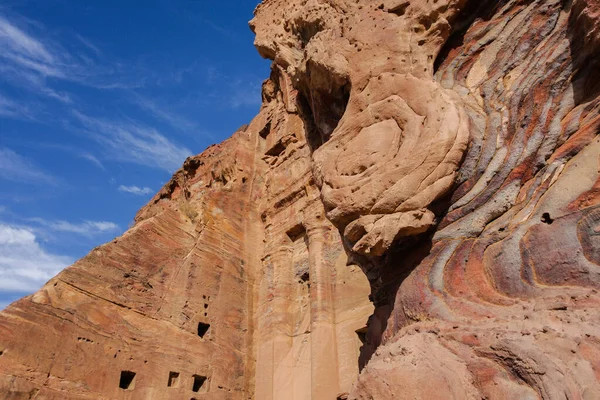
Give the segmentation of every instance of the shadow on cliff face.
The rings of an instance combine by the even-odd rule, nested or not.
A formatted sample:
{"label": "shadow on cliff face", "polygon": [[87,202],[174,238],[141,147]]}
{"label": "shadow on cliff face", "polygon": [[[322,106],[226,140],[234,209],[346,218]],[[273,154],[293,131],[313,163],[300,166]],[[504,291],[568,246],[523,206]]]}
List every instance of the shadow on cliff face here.
{"label": "shadow on cliff face", "polygon": [[349,101],[351,88],[350,83],[346,83],[330,90],[312,89],[307,89],[299,93],[298,100],[300,115],[305,124],[307,140],[312,152],[323,144],[328,141],[330,136],[338,124],[345,112]]}
{"label": "shadow on cliff face", "polygon": [[593,15],[600,13],[600,3],[589,0],[564,0],[563,8],[570,12],[567,35],[569,40],[569,49],[575,74],[572,79],[574,102],[575,106],[594,100],[600,93],[600,21]]}
{"label": "shadow on cliff face", "polygon": [[507,4],[510,0],[483,0],[479,1],[472,1],[468,2],[466,7],[461,11],[457,19],[453,24],[453,31],[443,47],[440,51],[434,63],[434,74],[436,73],[453,50],[458,49],[464,45],[464,37],[467,31],[473,24],[476,20],[481,19],[485,21],[489,21],[501,7]]}
{"label": "shadow on cliff face", "polygon": [[359,265],[368,278],[371,288],[370,300],[373,302],[375,309],[368,322],[364,345],[360,348],[359,362],[359,370],[363,369],[384,339],[384,334],[388,326],[389,319],[393,311],[397,294],[403,282],[411,273],[430,253],[432,246],[433,231],[428,233],[404,239],[393,244],[390,250],[384,256],[377,259],[369,259],[355,254],[345,246],[351,261]]}

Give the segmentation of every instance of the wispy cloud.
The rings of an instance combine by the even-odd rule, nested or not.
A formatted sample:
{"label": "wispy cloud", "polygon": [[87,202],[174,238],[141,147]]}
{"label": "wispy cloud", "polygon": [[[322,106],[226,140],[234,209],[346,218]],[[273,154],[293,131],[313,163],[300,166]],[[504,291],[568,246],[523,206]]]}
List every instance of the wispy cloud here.
{"label": "wispy cloud", "polygon": [[262,101],[261,92],[261,86],[255,82],[236,80],[231,85],[232,94],[230,100],[230,105],[235,108],[247,106],[255,106],[260,105]]}
{"label": "wispy cloud", "polygon": [[173,127],[179,130],[197,130],[198,127],[196,123],[176,113],[166,110],[165,106],[160,106],[155,102],[136,94],[133,99],[134,104],[135,104],[142,109],[150,113],[154,118],[162,120],[166,122]]}
{"label": "wispy cloud", "polygon": [[90,41],[82,36],[78,34],[75,34],[75,37],[85,46],[89,49],[93,51],[98,56],[102,54],[102,51],[95,45]]}
{"label": "wispy cloud", "polygon": [[84,152],[78,154],[79,157],[89,161],[90,162],[95,165],[99,168],[103,170],[107,170],[104,166],[95,156],[90,153]]}
{"label": "wispy cloud", "polygon": [[120,185],[118,189],[119,191],[128,193],[136,195],[147,195],[153,193],[152,189],[147,187],[129,186]]}
{"label": "wispy cloud", "polygon": [[106,169],[103,164],[96,156],[89,152],[78,147],[55,143],[48,143],[30,142],[29,145],[33,147],[41,148],[45,149],[56,150],[70,154],[78,158],[83,159],[91,163],[101,169],[105,171]]}
{"label": "wispy cloud", "polygon": [[80,223],[73,223],[61,220],[48,220],[41,218],[31,218],[27,221],[38,224],[43,227],[53,231],[79,234],[87,236],[109,232],[117,231],[120,229],[118,225],[112,222],[102,221],[84,221]]}
{"label": "wispy cloud", "polygon": [[71,80],[77,79],[79,75],[67,52],[56,44],[46,43],[30,34],[20,27],[0,14],[0,46],[2,50],[0,54],[0,71],[2,78],[12,84],[19,82],[21,86],[25,86],[42,94],[67,103],[72,101],[67,94],[58,92],[46,85],[46,78],[53,78]]}
{"label": "wispy cloud", "polygon": [[[73,94],[58,90],[53,87],[53,83],[57,81],[73,82],[90,87],[101,89],[118,89],[140,87],[140,78],[134,68],[117,63],[105,65],[100,62],[101,50],[89,40],[77,34],[73,35],[70,42],[71,46],[67,47],[54,40],[50,39],[51,35],[40,26],[29,21],[25,22],[22,18],[10,18],[0,13],[0,77],[9,84],[27,89],[37,94],[49,97],[66,104],[74,103]],[[76,41],[80,43],[75,52],[73,48]]]}
{"label": "wispy cloud", "polygon": [[0,179],[22,182],[23,183],[43,183],[56,185],[57,181],[56,178],[40,169],[26,158],[5,147],[0,147]]}
{"label": "wispy cloud", "polygon": [[74,110],[74,115],[84,127],[87,132],[92,138],[105,147],[108,156],[124,162],[131,162],[150,167],[163,169],[171,173],[178,169],[186,158],[192,154],[190,150],[172,142],[155,129],[132,120],[114,121],[91,117]]}
{"label": "wispy cloud", "polygon": [[42,248],[34,232],[30,230],[0,223],[0,292],[23,292],[30,293],[38,289],[51,278],[74,261],[70,257],[53,254],[48,252]]}
{"label": "wispy cloud", "polygon": [[21,119],[32,119],[31,113],[28,107],[24,105],[16,103],[16,102],[10,99],[5,97],[0,93],[0,116]]}
{"label": "wispy cloud", "polygon": [[59,61],[55,55],[41,42],[11,23],[5,18],[0,15],[0,42],[5,50],[1,53],[3,57],[13,60],[16,63],[26,68],[35,70],[46,75],[53,76],[63,76],[62,72],[56,67]]}

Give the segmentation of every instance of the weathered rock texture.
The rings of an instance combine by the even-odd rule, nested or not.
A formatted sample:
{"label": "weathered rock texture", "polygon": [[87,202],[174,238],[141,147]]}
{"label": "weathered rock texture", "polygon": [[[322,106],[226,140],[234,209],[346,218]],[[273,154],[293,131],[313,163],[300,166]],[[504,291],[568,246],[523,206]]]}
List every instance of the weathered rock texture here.
{"label": "weathered rock texture", "polygon": [[0,391],[5,398],[84,399],[208,398],[239,399],[600,399],[600,141],[597,136],[600,124],[600,3],[596,0],[264,0],[251,23],[259,53],[273,60],[272,74],[263,87],[263,105],[257,117],[228,140],[191,159],[137,216],[135,226],[123,236],[97,249],[49,282],[39,293],[15,303],[0,315]]}

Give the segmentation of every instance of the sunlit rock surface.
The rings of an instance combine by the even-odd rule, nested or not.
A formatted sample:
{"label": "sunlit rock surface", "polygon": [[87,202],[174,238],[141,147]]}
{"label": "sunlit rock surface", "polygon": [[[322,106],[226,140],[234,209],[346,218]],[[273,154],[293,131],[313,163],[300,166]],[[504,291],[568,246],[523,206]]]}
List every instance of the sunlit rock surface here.
{"label": "sunlit rock surface", "polygon": [[7,399],[176,399],[600,399],[600,141],[597,136],[600,123],[600,3],[596,0],[481,1],[469,0],[264,0],[251,23],[259,53],[273,60],[272,74],[263,86],[263,106],[254,120],[226,141],[189,160],[137,216],[135,225],[121,237],[97,249],[53,279],[39,292],[15,303],[0,314],[0,393]]}

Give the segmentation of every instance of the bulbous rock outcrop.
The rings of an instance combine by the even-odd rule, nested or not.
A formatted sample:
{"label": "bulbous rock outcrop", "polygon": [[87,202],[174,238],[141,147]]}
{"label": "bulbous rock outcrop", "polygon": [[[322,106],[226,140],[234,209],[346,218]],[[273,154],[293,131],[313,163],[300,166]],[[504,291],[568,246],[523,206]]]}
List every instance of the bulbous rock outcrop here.
{"label": "bulbous rock outcrop", "polygon": [[137,216],[135,225],[119,239],[98,248],[54,278],[36,294],[16,302],[0,314],[0,394],[7,398],[90,399],[164,398],[269,399],[600,399],[600,160],[600,1],[594,0],[264,0],[250,23],[260,55],[273,60],[271,75],[263,85],[263,104],[257,117],[226,141],[189,160]]}
{"label": "bulbous rock outcrop", "polygon": [[600,278],[595,249],[598,165],[599,88],[597,76],[599,3],[593,0],[571,1],[294,1],[271,1],[261,4],[254,22],[258,49],[288,73],[301,98],[301,110],[312,146],[313,171],[329,219],[343,234],[348,249],[369,277],[375,306],[363,355],[370,359],[349,396],[356,399],[415,398],[596,398],[600,390],[598,286]]}
{"label": "bulbous rock outcrop", "polygon": [[435,216],[428,208],[432,202],[444,196],[451,188],[468,143],[469,125],[459,97],[446,90],[433,79],[434,60],[451,31],[448,21],[454,18],[464,1],[414,2],[321,2],[314,0],[290,2],[267,1],[260,5],[252,22],[257,36],[255,43],[263,55],[271,58],[289,74],[304,99],[304,117],[311,128],[307,134],[313,137],[313,170],[328,217],[341,231],[357,253],[381,257],[396,239],[423,233],[435,225]]}

